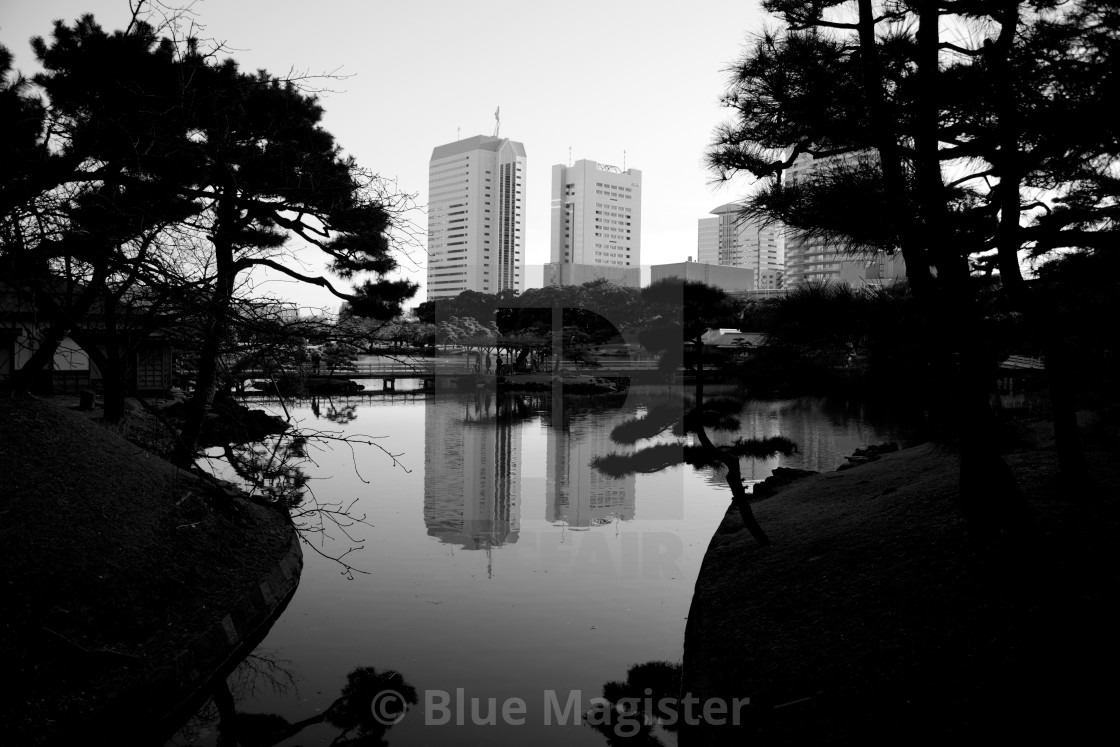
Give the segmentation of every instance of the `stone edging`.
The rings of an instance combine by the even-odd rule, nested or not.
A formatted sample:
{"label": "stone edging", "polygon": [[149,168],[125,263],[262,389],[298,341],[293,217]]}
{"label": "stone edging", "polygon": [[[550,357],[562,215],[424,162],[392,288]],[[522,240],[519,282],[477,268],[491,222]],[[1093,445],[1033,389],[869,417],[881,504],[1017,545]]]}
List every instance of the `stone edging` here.
{"label": "stone edging", "polygon": [[205,686],[255,648],[295,592],[302,572],[303,560],[298,533],[293,527],[290,546],[265,577],[217,622],[191,640],[177,656],[143,674],[115,697],[113,702],[95,720],[105,727],[112,725],[120,734],[122,724],[133,724],[131,729],[126,726],[123,732],[145,733],[157,741],[165,741],[178,726],[174,718],[190,717],[187,706],[200,704]]}
{"label": "stone edging", "polygon": [[191,641],[177,657],[149,678],[150,686],[155,689],[189,694],[165,712],[177,710],[182,701],[189,700],[197,689],[208,682],[220,671],[235,660],[247,641],[255,648],[258,630],[274,622],[274,614],[288,599],[299,583],[303,565],[303,558],[297,531],[293,529],[290,547],[265,578],[217,623]]}

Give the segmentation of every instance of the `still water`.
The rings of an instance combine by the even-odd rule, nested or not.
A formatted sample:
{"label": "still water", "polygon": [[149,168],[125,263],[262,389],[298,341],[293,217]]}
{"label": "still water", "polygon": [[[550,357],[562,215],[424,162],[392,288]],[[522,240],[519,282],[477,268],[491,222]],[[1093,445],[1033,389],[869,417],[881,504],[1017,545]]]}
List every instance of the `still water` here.
{"label": "still water", "polygon": [[[255,653],[228,679],[237,714],[277,736],[260,744],[394,744],[603,745],[605,739],[579,719],[608,681],[624,679],[629,666],[653,660],[679,662],[692,592],[708,542],[730,503],[730,492],[720,475],[678,466],[653,474],[610,479],[588,465],[594,455],[627,450],[610,441],[612,426],[642,413],[654,402],[681,394],[664,388],[636,387],[621,396],[577,396],[487,391],[468,393],[369,395],[288,403],[289,413],[304,429],[366,437],[377,445],[312,440],[308,445],[310,490],[319,504],[340,504],[365,521],[344,526],[310,520],[304,549],[305,569],[294,598]],[[859,446],[906,439],[902,426],[868,416],[862,409],[816,400],[744,403],[739,435],[785,435],[799,444],[798,454],[744,465],[744,477],[761,481],[778,465],[832,471]],[[417,692],[417,703],[383,734],[357,741],[358,731],[317,719],[340,695],[349,673],[362,666],[395,671]],[[169,744],[219,745],[218,715],[211,701]],[[329,557],[347,553],[344,560],[359,571],[348,575]],[[252,404],[282,414],[278,402],[257,401]]]}

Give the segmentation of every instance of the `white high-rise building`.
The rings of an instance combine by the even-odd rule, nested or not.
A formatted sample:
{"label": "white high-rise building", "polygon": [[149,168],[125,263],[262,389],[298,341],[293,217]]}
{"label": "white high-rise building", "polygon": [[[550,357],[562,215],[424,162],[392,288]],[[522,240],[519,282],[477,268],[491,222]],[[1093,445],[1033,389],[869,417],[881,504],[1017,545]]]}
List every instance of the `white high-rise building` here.
{"label": "white high-rise building", "polygon": [[741,218],[742,205],[738,203],[729,203],[711,210],[711,217],[701,218],[698,222],[697,260],[702,263],[744,268],[753,271],[753,289],[774,288],[780,284],[784,263],[781,230],[777,225],[765,225],[758,220]]}
{"label": "white high-rise building", "polygon": [[552,171],[552,193],[550,256],[552,265],[582,265],[588,280],[598,275],[612,279],[639,275],[641,256],[641,170],[626,170],[584,159],[571,166],[554,165]]}
{"label": "white high-rise building", "polygon": [[454,297],[466,289],[493,294],[508,289],[523,290],[525,274],[526,153],[522,143],[503,138],[480,135],[433,148],[429,170],[427,298],[432,299]]}

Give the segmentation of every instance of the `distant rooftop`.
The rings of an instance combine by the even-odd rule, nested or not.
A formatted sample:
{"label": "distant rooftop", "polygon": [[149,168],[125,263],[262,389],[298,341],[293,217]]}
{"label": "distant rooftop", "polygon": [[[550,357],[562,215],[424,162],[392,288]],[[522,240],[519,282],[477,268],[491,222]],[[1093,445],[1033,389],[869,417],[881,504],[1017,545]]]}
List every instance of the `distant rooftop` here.
{"label": "distant rooftop", "polygon": [[522,157],[526,156],[525,149],[522,143],[504,138],[489,136],[480,135],[435,147],[430,160],[441,159],[477,150],[485,150],[497,152],[503,144],[508,141],[513,148],[516,155]]}
{"label": "distant rooftop", "polygon": [[728,213],[739,213],[744,207],[742,203],[732,202],[733,203],[728,203],[718,207],[710,211],[710,214],[717,215]]}

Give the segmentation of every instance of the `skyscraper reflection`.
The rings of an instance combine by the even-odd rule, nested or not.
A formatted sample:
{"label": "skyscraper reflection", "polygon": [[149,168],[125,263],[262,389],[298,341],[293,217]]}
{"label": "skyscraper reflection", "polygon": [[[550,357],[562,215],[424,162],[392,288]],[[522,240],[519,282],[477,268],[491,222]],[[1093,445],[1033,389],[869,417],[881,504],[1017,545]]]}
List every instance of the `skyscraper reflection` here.
{"label": "skyscraper reflection", "polygon": [[616,410],[612,416],[609,412],[597,411],[594,418],[576,415],[564,410],[564,397],[552,397],[551,427],[547,434],[546,496],[548,519],[554,522],[564,522],[571,528],[585,528],[618,520],[634,519],[636,494],[634,475],[612,479],[590,466],[592,458],[620,448],[610,440],[610,431],[615,425],[634,414]]}
{"label": "skyscraper reflection", "polygon": [[516,542],[520,524],[520,466],[522,439],[522,418],[516,401],[511,397],[500,398],[491,389],[470,397],[448,396],[429,399],[425,407],[425,445],[424,516],[428,535],[470,549],[481,549]]}

